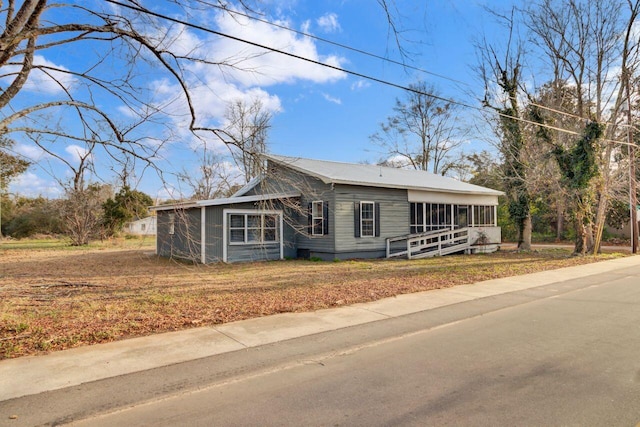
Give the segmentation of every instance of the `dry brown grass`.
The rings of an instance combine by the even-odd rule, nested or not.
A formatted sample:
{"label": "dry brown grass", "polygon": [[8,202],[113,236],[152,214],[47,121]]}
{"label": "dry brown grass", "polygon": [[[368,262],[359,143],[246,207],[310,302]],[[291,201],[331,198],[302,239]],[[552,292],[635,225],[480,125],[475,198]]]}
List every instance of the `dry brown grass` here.
{"label": "dry brown grass", "polygon": [[129,249],[114,245],[73,251],[57,247],[38,249],[0,249],[0,359],[33,354],[160,332],[222,323],[283,312],[308,311],[374,300],[400,294],[453,286],[501,277],[588,263],[623,255],[612,254],[595,257],[571,257],[567,250],[548,250],[531,253],[504,251],[489,255],[457,256],[419,260],[359,260],[339,262],[286,261],[225,265],[192,265],[155,257],[152,246]]}

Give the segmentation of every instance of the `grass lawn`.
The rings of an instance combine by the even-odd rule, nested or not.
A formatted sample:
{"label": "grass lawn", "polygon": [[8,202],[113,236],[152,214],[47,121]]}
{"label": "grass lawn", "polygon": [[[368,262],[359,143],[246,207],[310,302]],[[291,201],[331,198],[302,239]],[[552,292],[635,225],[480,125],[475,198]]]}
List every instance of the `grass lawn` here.
{"label": "grass lawn", "polygon": [[528,253],[504,251],[486,255],[459,255],[419,260],[358,260],[337,262],[287,261],[235,264],[195,265],[159,258],[153,254],[153,240],[149,238],[111,241],[82,248],[72,248],[63,243],[30,241],[20,242],[0,242],[0,359],[16,357],[167,331],[221,323],[285,312],[308,311],[375,300],[400,294],[454,286],[490,279],[594,262],[624,256],[620,253],[611,253],[598,256],[572,257],[568,249],[549,249]]}

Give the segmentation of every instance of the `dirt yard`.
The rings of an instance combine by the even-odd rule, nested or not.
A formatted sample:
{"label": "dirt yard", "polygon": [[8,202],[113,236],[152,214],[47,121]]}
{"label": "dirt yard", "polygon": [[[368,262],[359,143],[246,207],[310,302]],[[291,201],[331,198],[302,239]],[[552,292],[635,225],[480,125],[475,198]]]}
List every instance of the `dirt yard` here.
{"label": "dirt yard", "polygon": [[193,265],[155,257],[152,246],[125,247],[114,245],[72,250],[64,247],[8,248],[0,243],[0,359],[17,357],[161,332],[222,323],[277,313],[308,311],[374,300],[400,294],[453,286],[489,279],[593,262],[625,255],[613,253],[594,257],[571,257],[569,250],[547,249],[532,253],[504,251],[489,255],[451,256],[421,260],[360,260],[336,262],[287,261],[225,265]]}

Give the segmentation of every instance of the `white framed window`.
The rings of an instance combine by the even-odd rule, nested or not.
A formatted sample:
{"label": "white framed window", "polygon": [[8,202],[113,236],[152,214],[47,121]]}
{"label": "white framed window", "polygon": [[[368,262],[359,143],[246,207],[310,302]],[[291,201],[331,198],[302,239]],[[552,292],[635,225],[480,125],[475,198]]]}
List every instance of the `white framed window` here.
{"label": "white framed window", "polygon": [[320,236],[324,235],[324,201],[313,201],[311,204],[311,236]]}
{"label": "white framed window", "polygon": [[495,223],[494,206],[474,206],[474,219],[473,217],[474,226],[494,226]]}
{"label": "white framed window", "polygon": [[360,237],[374,237],[376,228],[375,227],[375,202],[362,201],[360,204]]}
{"label": "white framed window", "polygon": [[253,244],[274,243],[278,243],[278,216],[273,214],[257,213],[233,213],[229,215],[229,242],[232,244]]}

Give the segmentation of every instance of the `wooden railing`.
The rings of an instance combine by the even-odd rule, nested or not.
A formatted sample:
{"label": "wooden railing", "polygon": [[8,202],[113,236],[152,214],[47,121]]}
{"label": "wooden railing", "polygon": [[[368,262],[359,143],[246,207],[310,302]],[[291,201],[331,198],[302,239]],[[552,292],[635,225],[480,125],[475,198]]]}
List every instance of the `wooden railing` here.
{"label": "wooden railing", "polygon": [[405,257],[409,259],[444,255],[469,249],[470,245],[468,228],[462,228],[453,230],[439,230],[390,238],[386,239],[386,254],[387,258],[396,257]]}

